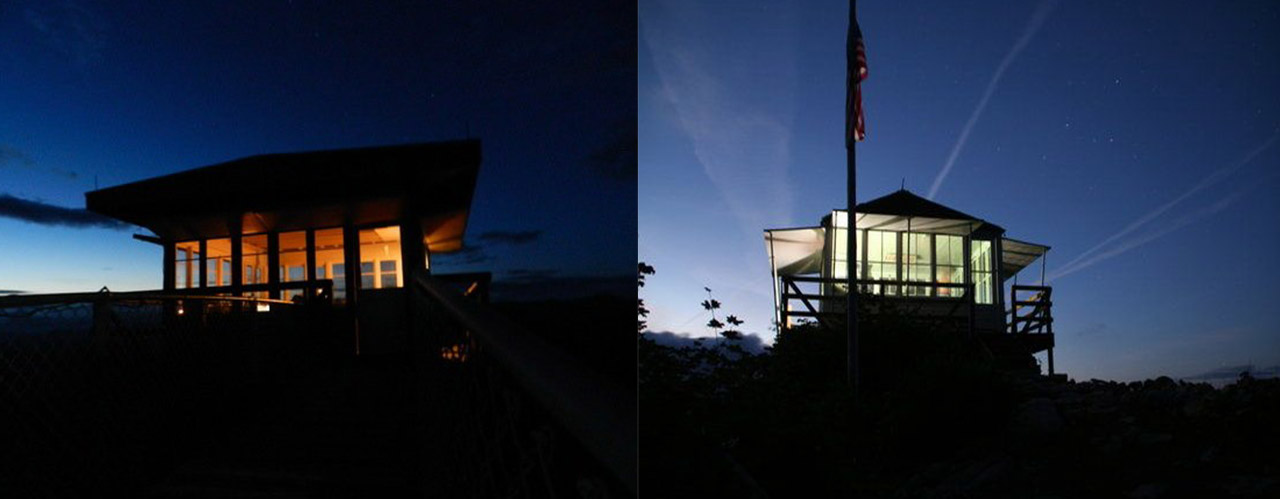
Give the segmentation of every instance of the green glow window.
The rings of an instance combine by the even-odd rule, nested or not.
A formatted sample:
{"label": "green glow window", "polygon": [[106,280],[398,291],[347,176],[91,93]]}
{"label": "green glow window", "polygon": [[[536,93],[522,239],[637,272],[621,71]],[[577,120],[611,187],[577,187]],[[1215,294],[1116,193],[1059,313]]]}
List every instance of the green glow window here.
{"label": "green glow window", "polygon": [[[869,230],[867,234],[867,273],[870,279],[874,280],[897,281],[898,277],[897,267],[898,249],[898,237],[896,232]],[[896,287],[888,287],[882,291],[889,295],[899,294]],[[875,293],[881,293],[880,285],[873,285],[868,292]]]}
{"label": "green glow window", "polygon": [[[939,234],[935,236],[936,274],[936,282],[944,284],[964,284],[964,266],[963,237]],[[938,287],[938,296],[953,297],[962,297],[964,293],[964,288]]]}
{"label": "green glow window", "polygon": [[994,283],[992,266],[993,254],[991,241],[975,240],[971,242],[971,274],[975,289],[975,302],[981,304],[992,304],[994,295]]}
{"label": "green glow window", "polygon": [[[922,233],[903,233],[906,249],[903,261],[903,268],[906,275],[905,280],[911,282],[933,282],[932,268],[933,258],[933,247],[931,234]],[[907,290],[907,296],[932,296],[932,287],[920,286],[909,286]]]}

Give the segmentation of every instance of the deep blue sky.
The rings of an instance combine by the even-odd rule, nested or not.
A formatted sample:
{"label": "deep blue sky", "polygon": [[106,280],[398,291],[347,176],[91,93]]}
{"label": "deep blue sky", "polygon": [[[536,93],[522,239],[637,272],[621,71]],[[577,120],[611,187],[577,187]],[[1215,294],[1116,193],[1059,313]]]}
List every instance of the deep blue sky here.
{"label": "deep blue sky", "polygon": [[[84,208],[84,191],[129,182],[255,154],[455,139],[469,135],[483,139],[483,161],[468,232],[469,253],[435,262],[439,271],[494,270],[499,280],[542,281],[549,286],[592,288],[601,276],[629,276],[635,262],[635,11],[629,2],[379,2],[249,1],[157,2],[49,0],[0,2],[0,194],[57,207]],[[159,247],[130,239],[130,231],[52,226],[15,219],[12,213],[0,213],[0,289],[38,292],[159,288],[161,271]]]}
{"label": "deep blue sky", "polygon": [[[1055,304],[1058,369],[1077,378],[1139,379],[1164,374],[1187,376],[1231,365],[1280,365],[1280,287],[1266,284],[1280,276],[1280,145],[1280,6],[1273,2],[982,2],[861,2],[859,16],[868,54],[869,78],[863,86],[868,138],[859,146],[858,197],[866,201],[905,186],[947,205],[1004,226],[1009,237],[1051,245],[1048,266]],[[653,330],[706,336],[706,315],[698,305],[709,286],[728,312],[747,320],[746,330],[771,340],[771,289],[762,229],[817,225],[820,217],[845,203],[844,107],[846,4],[842,2],[751,0],[737,1],[641,0],[639,44],[639,258],[658,268],[643,290]]]}

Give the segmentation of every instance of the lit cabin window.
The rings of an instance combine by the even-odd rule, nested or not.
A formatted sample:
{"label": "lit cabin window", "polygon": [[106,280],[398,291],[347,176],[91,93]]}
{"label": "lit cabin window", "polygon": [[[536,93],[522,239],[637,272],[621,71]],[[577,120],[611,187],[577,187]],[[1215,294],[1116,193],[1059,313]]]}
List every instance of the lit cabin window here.
{"label": "lit cabin window", "polygon": [[398,287],[398,277],[397,266],[398,262],[395,260],[384,260],[379,263],[379,273],[380,287],[385,288]]}
{"label": "lit cabin window", "polygon": [[315,230],[316,274],[317,279],[329,279],[333,281],[332,295],[335,303],[344,303],[346,287],[344,262],[343,229],[339,227],[328,229]]}
{"label": "lit cabin window", "polygon": [[[935,236],[936,274],[936,282],[944,284],[964,284],[964,271],[963,238],[959,236],[939,234]],[[938,287],[938,296],[949,297],[962,297],[964,293],[964,288]]]}
{"label": "lit cabin window", "polygon": [[398,226],[383,227],[359,231],[360,249],[360,285],[362,289],[377,289],[402,287],[401,270],[400,230]]}
{"label": "lit cabin window", "polygon": [[183,289],[195,287],[199,285],[199,267],[200,263],[199,246],[199,241],[188,241],[175,244],[176,253],[175,270],[175,285],[176,289]]}
{"label": "lit cabin window", "polygon": [[[903,233],[905,250],[903,261],[903,267],[906,281],[915,282],[933,282],[932,268],[933,256],[933,247],[931,234],[921,233]],[[931,296],[934,288],[926,286],[908,286],[906,294],[910,296]]]}
{"label": "lit cabin window", "polygon": [[[847,217],[845,212],[835,212],[835,221],[834,238],[832,246],[831,265],[832,276],[838,279],[847,279],[848,275],[847,250]],[[865,230],[857,230],[855,252],[855,279],[864,279],[862,260]],[[842,294],[847,293],[847,283],[836,283],[832,285],[835,293]]]}
{"label": "lit cabin window", "polygon": [[373,289],[376,278],[374,270],[374,262],[370,261],[363,261],[360,265],[361,274],[360,289]]}
{"label": "lit cabin window", "polygon": [[993,289],[991,241],[979,240],[972,240],[971,245],[971,257],[972,281],[975,286],[975,302],[981,304],[993,304]]}
{"label": "lit cabin window", "polygon": [[[301,231],[279,233],[278,237],[279,245],[279,264],[280,282],[285,283],[302,282],[306,280],[306,231]],[[304,294],[304,289],[286,289],[281,292],[282,299],[291,301]]]}
{"label": "lit cabin window", "polygon": [[[867,232],[867,249],[868,274],[871,280],[898,281],[897,268],[898,244],[897,233],[886,231],[872,230]],[[892,286],[884,288],[883,293],[887,295],[893,295],[898,294],[898,290]],[[880,285],[875,285],[870,288],[870,293],[881,293]]]}
{"label": "lit cabin window", "polygon": [[[241,240],[241,246],[243,267],[242,284],[249,285],[265,283],[268,275],[263,271],[268,268],[267,234],[258,234],[257,235],[243,236]],[[270,295],[265,291],[246,292],[243,296],[264,299]]]}
{"label": "lit cabin window", "polygon": [[206,240],[206,250],[208,254],[206,258],[207,286],[212,287],[231,286],[231,272],[230,267],[231,247],[229,238]]}

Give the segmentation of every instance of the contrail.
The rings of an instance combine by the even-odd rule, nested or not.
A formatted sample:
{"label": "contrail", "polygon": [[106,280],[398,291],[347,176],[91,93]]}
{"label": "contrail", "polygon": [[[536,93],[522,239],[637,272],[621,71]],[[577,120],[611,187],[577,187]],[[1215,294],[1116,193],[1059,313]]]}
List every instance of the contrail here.
{"label": "contrail", "polygon": [[1272,146],[1280,138],[1280,134],[1275,134],[1268,140],[1253,149],[1240,161],[1232,165],[1219,169],[1204,178],[1187,191],[1134,221],[1118,232],[1110,236],[1062,266],[1062,269],[1068,269],[1110,243],[1136,230],[1196,193],[1219,182],[1242,167],[1249,163]]}
{"label": "contrail", "polygon": [[983,112],[999,83],[1004,73],[1039,30],[1050,13],[1058,5],[1056,0],[1042,2],[1033,15],[1024,32],[1003,59],[992,76],[977,106],[964,126],[957,141],[954,145],[942,169],[934,180],[927,197],[933,199],[967,141],[970,133]]}
{"label": "contrail", "polygon": [[[1264,179],[1249,184],[1224,197],[1216,202],[1175,220],[1167,226],[1123,242],[1112,249],[1099,253],[1080,263],[1069,264],[1054,272],[1049,279],[1057,279],[1086,268],[1100,262],[1119,255],[1168,234],[1185,226],[1219,212],[1225,209],[1236,200],[1266,182]],[[1077,258],[1074,262],[1081,259]]]}

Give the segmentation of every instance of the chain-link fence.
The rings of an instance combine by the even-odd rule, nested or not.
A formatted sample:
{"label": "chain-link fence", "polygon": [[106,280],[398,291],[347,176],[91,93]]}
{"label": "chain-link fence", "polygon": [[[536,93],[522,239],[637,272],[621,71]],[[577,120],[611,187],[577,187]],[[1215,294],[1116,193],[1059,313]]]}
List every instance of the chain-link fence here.
{"label": "chain-link fence", "polygon": [[139,490],[165,473],[183,450],[199,444],[231,419],[227,417],[254,405],[262,396],[261,385],[280,356],[292,350],[301,326],[323,323],[312,317],[321,306],[225,297],[174,297],[159,293],[87,294],[8,297],[0,302],[0,490],[8,497],[53,497],[100,496]]}

